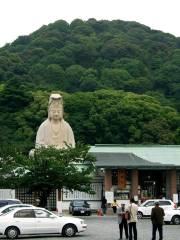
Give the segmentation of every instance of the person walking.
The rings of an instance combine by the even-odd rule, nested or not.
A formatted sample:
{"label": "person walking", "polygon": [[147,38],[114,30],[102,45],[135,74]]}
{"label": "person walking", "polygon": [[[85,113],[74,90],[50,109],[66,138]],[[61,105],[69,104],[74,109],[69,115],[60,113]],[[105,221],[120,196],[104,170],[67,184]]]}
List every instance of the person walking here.
{"label": "person walking", "polygon": [[117,209],[118,220],[120,235],[120,239],[122,239],[123,233],[123,228],[124,228],[126,239],[128,239],[128,227],[127,220],[127,216],[125,208],[125,204],[122,203],[120,208],[119,206]]}
{"label": "person walking", "polygon": [[116,199],[114,199],[114,200],[111,205],[111,206],[113,210],[113,211],[115,215],[117,211],[117,207],[118,205]]}
{"label": "person walking", "polygon": [[107,198],[106,200],[105,196],[103,196],[101,204],[101,208],[102,208],[103,215],[105,215],[107,210]]}
{"label": "person walking", "polygon": [[130,204],[128,208],[129,216],[129,240],[132,240],[132,238],[133,240],[132,235],[134,235],[134,240],[137,240],[137,226],[136,228],[137,218],[138,207],[135,203],[134,199],[133,197],[130,201]]}
{"label": "person walking", "polygon": [[158,228],[159,236],[159,240],[162,240],[163,238],[163,221],[165,213],[164,214],[164,209],[160,207],[159,206],[159,202],[155,202],[155,207],[153,207],[151,213],[152,229],[152,240],[155,240],[156,238],[156,232]]}

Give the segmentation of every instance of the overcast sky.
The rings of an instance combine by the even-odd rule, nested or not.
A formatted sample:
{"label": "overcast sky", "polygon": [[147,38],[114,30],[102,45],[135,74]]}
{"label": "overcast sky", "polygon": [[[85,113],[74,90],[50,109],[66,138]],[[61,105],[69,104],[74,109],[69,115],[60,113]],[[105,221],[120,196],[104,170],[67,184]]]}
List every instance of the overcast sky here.
{"label": "overcast sky", "polygon": [[85,20],[91,18],[95,18],[98,20],[105,19],[109,20],[118,19],[130,21],[136,21],[155,29],[170,33],[180,38],[180,0],[0,0],[0,47],[15,40],[19,35],[27,35],[38,29],[43,25],[46,25],[60,19],[66,20],[69,24],[73,19],[78,18]]}

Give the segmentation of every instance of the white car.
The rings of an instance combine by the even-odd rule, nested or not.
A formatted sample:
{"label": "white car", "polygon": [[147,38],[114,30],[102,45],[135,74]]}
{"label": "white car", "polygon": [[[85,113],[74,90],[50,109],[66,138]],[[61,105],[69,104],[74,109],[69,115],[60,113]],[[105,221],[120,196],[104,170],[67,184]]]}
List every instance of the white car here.
{"label": "white car", "polygon": [[28,235],[49,234],[47,235],[54,234],[62,234],[63,236],[72,237],[77,233],[82,232],[86,230],[87,226],[82,219],[71,217],[58,216],[43,208],[27,207],[29,208],[17,208],[13,210],[6,214],[0,216],[0,235],[6,235],[7,238],[12,239],[16,239],[20,235]]}
{"label": "white car", "polygon": [[168,210],[175,209],[176,207],[176,206],[171,200],[167,199],[151,199],[147,200],[138,207],[138,212],[137,214],[139,219],[143,218],[144,217],[150,217],[152,208],[155,206],[155,202],[159,201],[159,206],[163,208],[164,210]]}
{"label": "white car", "polygon": [[0,207],[0,215],[2,215],[11,211],[15,209],[15,208],[30,207],[35,207],[35,206],[28,204],[13,204],[11,205],[6,205],[2,207]]}
{"label": "white car", "polygon": [[164,223],[168,224],[172,223],[177,225],[180,224],[180,209],[172,209],[174,210],[169,210],[165,211],[164,222]]}

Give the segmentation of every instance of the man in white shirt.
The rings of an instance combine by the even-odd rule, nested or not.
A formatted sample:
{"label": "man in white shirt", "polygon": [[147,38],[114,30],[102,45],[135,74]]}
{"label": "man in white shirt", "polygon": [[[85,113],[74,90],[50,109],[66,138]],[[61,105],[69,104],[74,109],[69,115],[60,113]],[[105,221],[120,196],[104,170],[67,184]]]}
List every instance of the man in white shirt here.
{"label": "man in white shirt", "polygon": [[132,232],[133,230],[134,239],[135,240],[137,240],[137,227],[136,229],[137,217],[138,207],[135,203],[134,199],[133,197],[130,201],[130,206],[129,204],[128,210],[130,214],[129,225],[129,240],[132,240],[133,239],[132,236]]}

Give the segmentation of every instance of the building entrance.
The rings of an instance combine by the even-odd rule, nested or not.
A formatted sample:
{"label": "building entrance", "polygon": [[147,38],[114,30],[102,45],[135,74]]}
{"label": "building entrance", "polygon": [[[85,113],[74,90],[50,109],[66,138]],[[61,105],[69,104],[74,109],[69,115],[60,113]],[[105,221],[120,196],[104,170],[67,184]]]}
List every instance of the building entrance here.
{"label": "building entrance", "polygon": [[155,198],[159,198],[166,197],[166,172],[162,170],[161,171],[155,170],[142,170],[144,171],[139,171],[139,194],[141,199]]}

